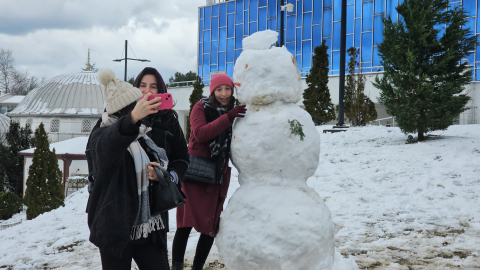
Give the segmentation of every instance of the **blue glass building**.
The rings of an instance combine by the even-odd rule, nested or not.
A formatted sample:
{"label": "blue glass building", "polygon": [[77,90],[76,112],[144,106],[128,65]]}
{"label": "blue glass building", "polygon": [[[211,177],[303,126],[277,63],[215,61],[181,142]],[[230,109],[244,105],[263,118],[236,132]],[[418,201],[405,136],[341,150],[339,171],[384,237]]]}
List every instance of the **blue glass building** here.
{"label": "blue glass building", "polygon": [[[242,51],[242,39],[256,32],[268,29],[280,32],[280,0],[233,0],[199,8],[198,71],[198,75],[203,78],[205,84],[209,83],[210,74],[223,71],[232,77],[235,62]],[[314,48],[324,40],[329,48],[330,61],[330,75],[339,74],[340,64],[341,0],[284,0],[285,4],[290,3],[294,5],[294,12],[285,12],[284,34],[286,48],[296,57],[299,69],[303,77],[307,76],[312,64],[312,53]],[[377,45],[382,42],[383,18],[389,14],[393,20],[398,20],[398,14],[394,8],[404,0],[347,0],[347,27],[346,48],[355,47],[360,49],[360,60],[363,73],[373,73],[382,71]],[[452,7],[463,6],[469,16],[467,25],[476,35],[480,30],[480,21],[476,21],[476,16],[480,7],[476,0],[454,0],[448,5]],[[472,80],[480,80],[480,56],[476,51],[480,53],[480,46],[477,50],[468,56],[466,60],[473,66],[474,72]]]}

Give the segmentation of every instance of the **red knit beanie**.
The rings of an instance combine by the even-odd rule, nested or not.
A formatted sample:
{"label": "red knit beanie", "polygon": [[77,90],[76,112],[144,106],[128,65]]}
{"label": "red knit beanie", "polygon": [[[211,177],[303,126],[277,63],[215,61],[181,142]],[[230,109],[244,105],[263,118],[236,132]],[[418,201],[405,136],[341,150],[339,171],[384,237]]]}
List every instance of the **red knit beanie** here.
{"label": "red knit beanie", "polygon": [[233,82],[230,77],[226,74],[222,73],[218,74],[214,74],[211,79],[210,82],[210,95],[212,95],[216,88],[222,85],[229,85],[232,90],[232,96],[234,92],[234,86]]}

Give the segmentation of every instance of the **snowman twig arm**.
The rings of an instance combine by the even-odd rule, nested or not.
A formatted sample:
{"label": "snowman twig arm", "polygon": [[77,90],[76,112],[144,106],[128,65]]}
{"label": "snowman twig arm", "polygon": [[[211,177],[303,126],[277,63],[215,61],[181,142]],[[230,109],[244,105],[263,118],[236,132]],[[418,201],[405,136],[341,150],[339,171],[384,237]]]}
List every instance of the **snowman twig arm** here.
{"label": "snowman twig arm", "polygon": [[191,131],[191,136],[195,138],[197,142],[202,143],[208,142],[219,135],[223,131],[232,125],[226,113],[215,120],[209,123],[207,123],[204,110],[203,105],[201,101],[195,105],[193,109],[190,117]]}

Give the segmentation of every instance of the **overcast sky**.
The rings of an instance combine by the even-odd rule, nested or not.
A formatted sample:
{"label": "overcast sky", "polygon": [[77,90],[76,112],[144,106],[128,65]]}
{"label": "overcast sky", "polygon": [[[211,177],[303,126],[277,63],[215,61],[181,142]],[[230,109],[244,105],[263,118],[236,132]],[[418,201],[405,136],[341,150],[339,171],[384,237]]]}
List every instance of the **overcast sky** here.
{"label": "overcast sky", "polygon": [[110,68],[123,80],[124,62],[112,62],[113,59],[121,58],[124,50],[125,40],[129,43],[128,57],[135,58],[150,59],[150,64],[136,61],[128,61],[128,77],[138,74],[146,65],[158,68],[165,81],[178,70],[183,73],[196,70],[197,48],[198,6],[205,6],[206,0],[58,0],[0,0],[0,48],[11,50],[16,61],[17,68],[26,70],[32,75],[48,79],[61,74],[81,71],[87,60],[87,52],[90,48],[91,64],[96,63],[97,68]]}

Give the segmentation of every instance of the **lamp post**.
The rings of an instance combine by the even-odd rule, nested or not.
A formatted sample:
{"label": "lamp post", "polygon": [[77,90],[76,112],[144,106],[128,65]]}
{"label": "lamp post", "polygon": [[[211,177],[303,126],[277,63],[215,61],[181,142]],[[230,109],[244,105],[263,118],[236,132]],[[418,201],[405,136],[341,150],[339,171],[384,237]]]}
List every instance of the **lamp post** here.
{"label": "lamp post", "polygon": [[128,40],[125,40],[125,57],[121,59],[116,59],[112,61],[118,62],[125,61],[124,82],[125,81],[127,81],[127,60],[133,60],[143,62],[152,62],[149,60],[145,59],[141,59],[127,58],[128,44]]}
{"label": "lamp post", "polygon": [[292,4],[290,4],[284,5],[284,0],[281,0],[280,6],[281,8],[280,28],[280,46],[281,48],[284,44],[284,28],[285,30],[284,23],[284,16],[285,18],[284,12],[286,8],[288,12],[292,12],[293,10],[294,5]]}
{"label": "lamp post", "polygon": [[339,86],[339,109],[338,122],[335,127],[349,127],[344,125],[344,111],[345,103],[344,105],[345,91],[345,65],[346,43],[346,0],[342,0],[341,24],[341,32],[340,55],[340,63]]}

